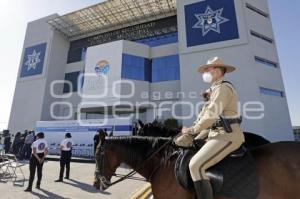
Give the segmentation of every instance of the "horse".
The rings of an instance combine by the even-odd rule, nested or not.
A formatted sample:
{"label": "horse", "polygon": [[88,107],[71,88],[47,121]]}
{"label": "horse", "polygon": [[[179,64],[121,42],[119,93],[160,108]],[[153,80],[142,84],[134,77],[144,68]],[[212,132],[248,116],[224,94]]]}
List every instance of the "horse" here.
{"label": "horse", "polygon": [[[136,134],[139,136],[158,137],[173,137],[179,134],[181,130],[180,128],[178,129],[168,129],[161,125],[157,122],[155,121],[151,123],[146,123],[145,125],[142,121],[138,120],[138,125],[136,130]],[[245,140],[244,146],[248,149],[252,149],[263,145],[270,144],[271,142],[265,138],[259,135],[252,133],[248,132],[244,132]]]}
{"label": "horse", "polygon": [[[95,188],[105,190],[110,186],[110,181],[116,170],[123,162],[143,176],[147,181],[151,183],[153,195],[155,199],[192,199],[195,197],[193,193],[180,186],[175,177],[174,170],[174,166],[176,158],[171,155],[173,146],[169,143],[171,139],[169,138],[147,137],[133,136],[107,137],[103,136],[97,148],[96,157],[96,167],[94,184]],[[255,148],[250,151],[255,161],[259,185],[259,193],[257,199],[291,199],[300,196],[300,157],[298,153],[300,152],[300,143],[294,142],[278,142]],[[169,145],[149,159],[147,157],[165,144]],[[219,196],[215,199],[235,199],[233,198],[227,198],[223,196]]]}

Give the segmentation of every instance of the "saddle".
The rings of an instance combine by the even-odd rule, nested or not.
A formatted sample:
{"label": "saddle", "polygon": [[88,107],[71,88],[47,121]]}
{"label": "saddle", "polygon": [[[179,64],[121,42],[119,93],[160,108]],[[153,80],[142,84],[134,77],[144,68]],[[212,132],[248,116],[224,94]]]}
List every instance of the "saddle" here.
{"label": "saddle", "polygon": [[[254,159],[249,151],[243,145],[240,148],[232,153],[220,162],[207,170],[207,175],[210,179],[211,184],[214,192],[214,196],[221,196],[230,198],[243,199],[252,199],[257,198],[259,191],[259,186],[258,179],[256,173],[256,168]],[[191,192],[195,191],[194,190],[194,186],[189,170],[189,163],[191,159],[200,148],[201,148],[203,144],[201,141],[200,143],[194,142],[194,147],[187,149],[180,149],[178,157],[175,164],[175,175],[178,182],[182,187]]]}

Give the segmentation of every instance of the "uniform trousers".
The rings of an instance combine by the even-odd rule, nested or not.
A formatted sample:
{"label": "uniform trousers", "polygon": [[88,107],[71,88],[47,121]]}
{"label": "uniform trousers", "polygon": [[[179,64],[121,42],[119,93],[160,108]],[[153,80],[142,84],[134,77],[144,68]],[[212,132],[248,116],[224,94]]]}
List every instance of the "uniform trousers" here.
{"label": "uniform trousers", "polygon": [[66,178],[69,178],[70,172],[70,165],[72,154],[71,150],[69,151],[61,151],[60,166],[60,170],[59,179],[63,179],[63,177],[65,166],[66,168]]}
{"label": "uniform trousers", "polygon": [[[42,175],[43,163],[40,163],[37,158],[33,155],[31,155],[29,166],[30,173],[29,180],[29,185],[28,185],[31,189],[35,176],[35,172],[37,168],[37,186],[40,186],[42,178]],[[44,157],[44,153],[37,153],[38,157],[42,158]]]}
{"label": "uniform trousers", "polygon": [[209,139],[204,145],[192,158],[189,164],[190,173],[192,178],[194,182],[202,180],[209,180],[209,179],[206,174],[206,170],[212,166],[216,164],[222,160],[231,153],[236,150],[240,147],[242,143],[234,142],[227,141],[219,139]]}

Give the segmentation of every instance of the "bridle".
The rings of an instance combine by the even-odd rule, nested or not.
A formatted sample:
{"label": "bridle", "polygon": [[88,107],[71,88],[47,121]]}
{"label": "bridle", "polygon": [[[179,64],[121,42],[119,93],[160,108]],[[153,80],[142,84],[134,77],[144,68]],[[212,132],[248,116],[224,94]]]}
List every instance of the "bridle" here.
{"label": "bridle", "polygon": [[[104,175],[104,160],[107,159],[107,155],[105,152],[105,143],[102,145],[100,145],[100,158],[101,164],[99,170],[100,168],[100,172],[96,173],[95,174],[96,179],[103,185],[105,189],[106,189],[111,186],[123,181],[131,177],[136,174],[138,170],[145,166],[146,163],[172,142],[174,141],[172,140],[178,136],[178,135],[175,136],[170,139],[170,140],[165,143],[160,147],[148,156],[145,161],[144,161],[134,170],[125,175],[117,180],[113,182],[108,181]],[[113,173],[111,168],[110,165],[108,165],[108,169]],[[115,173],[114,176],[117,176]],[[108,163],[109,164],[109,160]]]}
{"label": "bridle", "polygon": [[[105,144],[101,145],[100,144],[99,150],[100,148],[100,162],[101,164],[99,170],[100,168],[100,172],[96,173],[96,178],[104,187],[106,190],[110,185],[111,187],[109,180],[107,180],[104,174],[104,167],[105,159],[107,159],[107,154],[105,152]],[[108,169],[111,171],[112,171],[111,167],[112,166],[108,165]],[[108,163],[109,165],[109,160]]]}

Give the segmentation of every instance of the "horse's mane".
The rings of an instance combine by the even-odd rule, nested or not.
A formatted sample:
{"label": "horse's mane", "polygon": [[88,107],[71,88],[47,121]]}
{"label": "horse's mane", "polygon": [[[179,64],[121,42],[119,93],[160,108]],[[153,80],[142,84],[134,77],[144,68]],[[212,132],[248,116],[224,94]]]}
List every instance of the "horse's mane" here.
{"label": "horse's mane", "polygon": [[165,126],[159,123],[155,122],[151,123],[149,123],[145,124],[140,130],[143,132],[139,135],[143,136],[147,136],[162,137],[172,137],[178,134],[181,130],[180,128],[176,129],[172,128],[168,128]]}
{"label": "horse's mane", "polygon": [[[126,159],[133,165],[138,165],[145,161],[148,157],[169,141],[171,140],[170,138],[156,137],[151,137],[131,136],[115,136],[111,137],[106,137],[106,138],[105,142],[107,146],[118,150],[119,155],[120,155],[125,159]],[[168,146],[167,146],[158,153],[155,155],[161,157],[165,160],[169,158],[173,151],[173,146],[172,144],[168,144]]]}
{"label": "horse's mane", "polygon": [[125,150],[131,150],[132,146],[134,146],[134,150],[141,151],[145,156],[145,152],[150,152],[144,150],[149,150],[154,151],[161,147],[162,145],[171,140],[171,138],[158,137],[154,137],[134,136],[114,136],[112,137],[106,137],[106,143],[110,145],[113,144],[115,145],[113,146],[118,146],[125,147]]}
{"label": "horse's mane", "polygon": [[[142,129],[141,129],[143,133],[142,132],[141,136],[152,136],[157,137],[155,136],[168,137],[172,137],[180,133],[181,129],[182,128],[174,129],[166,128],[165,126],[161,125],[158,123],[147,123],[149,124],[145,124]],[[271,142],[265,138],[259,135],[252,133],[248,132],[244,132],[245,139],[245,143],[243,144],[247,147],[245,148],[251,149],[262,146],[268,144],[272,143]]]}

